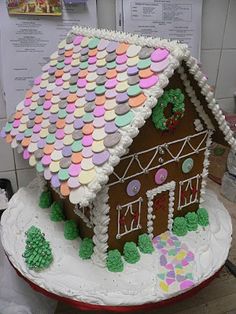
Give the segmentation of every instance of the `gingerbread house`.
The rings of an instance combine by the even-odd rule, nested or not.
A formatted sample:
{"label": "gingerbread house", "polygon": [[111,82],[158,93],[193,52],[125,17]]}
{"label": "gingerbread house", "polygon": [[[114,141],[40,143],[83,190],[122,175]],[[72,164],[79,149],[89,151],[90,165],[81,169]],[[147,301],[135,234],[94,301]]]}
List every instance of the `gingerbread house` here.
{"label": "gingerbread house", "polygon": [[173,218],[197,210],[204,196],[204,191],[208,169],[209,146],[213,135],[220,141],[225,141],[236,150],[236,142],[223,114],[215,100],[206,78],[185,45],[178,42],[137,36],[103,30],[74,27],[67,37],[58,46],[58,50],[51,55],[49,63],[42,68],[43,73],[35,79],[33,87],[26,93],[25,98],[17,107],[17,111],[10,117],[2,133],[8,143],[19,151],[47,182],[55,200],[62,198],[67,219],[73,219],[77,221],[81,237],[92,237],[95,246],[92,260],[97,264],[103,266],[106,260],[107,250],[116,248],[122,251],[124,244],[129,241],[137,242],[139,234],[147,233],[152,237],[172,228]]}

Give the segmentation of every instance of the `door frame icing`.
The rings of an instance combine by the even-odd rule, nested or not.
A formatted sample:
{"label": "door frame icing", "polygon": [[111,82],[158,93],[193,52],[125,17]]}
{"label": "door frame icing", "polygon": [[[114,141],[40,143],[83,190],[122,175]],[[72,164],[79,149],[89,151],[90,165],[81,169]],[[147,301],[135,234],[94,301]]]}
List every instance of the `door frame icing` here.
{"label": "door frame icing", "polygon": [[147,191],[146,193],[148,201],[147,220],[147,234],[148,232],[150,238],[152,239],[154,235],[153,234],[153,223],[155,218],[157,218],[153,214],[153,198],[158,194],[160,194],[167,191],[169,192],[168,215],[168,230],[171,231],[172,229],[173,220],[174,204],[174,193],[176,185],[176,181],[171,181],[155,188]]}

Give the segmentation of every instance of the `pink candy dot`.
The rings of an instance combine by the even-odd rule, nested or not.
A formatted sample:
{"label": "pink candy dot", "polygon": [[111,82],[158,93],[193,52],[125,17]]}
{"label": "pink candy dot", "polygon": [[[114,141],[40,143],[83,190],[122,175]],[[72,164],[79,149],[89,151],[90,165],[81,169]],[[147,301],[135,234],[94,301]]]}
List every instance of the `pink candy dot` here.
{"label": "pink candy dot", "polygon": [[67,65],[71,64],[72,60],[72,57],[67,57],[66,59],[65,57],[64,64]]}
{"label": "pink candy dot", "polygon": [[34,79],[34,83],[35,85],[39,85],[41,82],[41,77],[38,77]]}
{"label": "pink candy dot", "polygon": [[105,82],[105,87],[109,89],[111,89],[115,87],[116,87],[117,83],[117,80],[115,79],[109,79],[111,80],[107,80],[106,84]]}
{"label": "pink candy dot", "polygon": [[80,44],[83,38],[84,37],[80,35],[78,36],[74,39],[73,43],[75,46]]}
{"label": "pink candy dot", "polygon": [[88,62],[90,64],[95,64],[97,60],[97,58],[95,57],[89,57]]}
{"label": "pink candy dot", "polygon": [[27,97],[24,101],[24,105],[27,107],[31,105],[32,104],[32,100],[28,98]]}
{"label": "pink candy dot", "polygon": [[85,135],[82,140],[82,141],[83,146],[87,146],[85,147],[90,146],[91,146],[93,142],[93,139],[91,135]]}
{"label": "pink candy dot", "polygon": [[81,88],[84,88],[86,86],[87,82],[85,79],[79,79],[77,82],[77,86]]}
{"label": "pink candy dot", "polygon": [[55,81],[56,85],[56,86],[60,86],[63,85],[63,81],[62,78],[60,78],[56,79],[56,83]]}
{"label": "pink candy dot", "polygon": [[37,124],[35,124],[33,128],[33,132],[35,133],[39,133],[41,130],[41,125]]}
{"label": "pink candy dot", "polygon": [[25,160],[29,159],[31,155],[30,154],[26,148],[23,152],[23,159]]}
{"label": "pink candy dot", "polygon": [[99,117],[104,116],[105,112],[104,106],[96,106],[96,108],[94,110],[93,114],[95,117]]}
{"label": "pink candy dot", "polygon": [[49,155],[44,155],[41,161],[43,165],[47,166],[51,163],[51,159]]}
{"label": "pink candy dot", "polygon": [[14,128],[18,128],[20,124],[20,120],[14,120],[13,125]]}
{"label": "pink candy dot", "polygon": [[122,64],[126,63],[126,62],[128,58],[126,54],[122,54],[124,55],[118,55],[116,59],[116,63],[118,64]]}
{"label": "pink candy dot", "polygon": [[75,104],[73,103],[69,103],[66,108],[66,111],[69,113],[73,113],[75,110]]}
{"label": "pink candy dot", "polygon": [[46,100],[44,104],[43,105],[43,109],[47,110],[51,108],[52,104],[50,100]]}
{"label": "pink candy dot", "polygon": [[57,139],[63,139],[64,137],[64,133],[63,129],[59,129],[55,132],[57,133],[55,134]]}
{"label": "pink candy dot", "polygon": [[81,170],[81,165],[79,164],[71,164],[69,168],[69,175],[73,176],[74,177],[78,176]]}

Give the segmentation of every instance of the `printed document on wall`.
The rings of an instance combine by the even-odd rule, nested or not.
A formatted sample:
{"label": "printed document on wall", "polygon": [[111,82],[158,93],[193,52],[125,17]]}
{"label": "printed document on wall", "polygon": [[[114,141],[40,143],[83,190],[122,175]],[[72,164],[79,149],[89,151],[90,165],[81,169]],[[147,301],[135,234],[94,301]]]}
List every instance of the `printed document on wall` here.
{"label": "printed document on wall", "polygon": [[97,27],[97,21],[96,0],[89,0],[85,3],[81,3],[76,5],[63,5],[62,17],[36,16],[9,16],[7,10],[6,1],[0,1],[0,13],[1,51],[2,64],[3,68],[2,75],[3,87],[5,94],[6,106],[8,115],[14,111],[16,106],[23,98],[26,90],[33,85],[33,79],[41,73],[41,67],[49,61],[49,57],[57,48],[58,43],[62,40],[74,25],[82,25],[86,26]]}
{"label": "printed document on wall", "polygon": [[148,36],[166,38],[183,42],[188,44],[190,50],[193,56],[200,59],[201,31],[202,0],[116,0],[116,26],[117,30],[121,30],[128,32],[140,34]]}

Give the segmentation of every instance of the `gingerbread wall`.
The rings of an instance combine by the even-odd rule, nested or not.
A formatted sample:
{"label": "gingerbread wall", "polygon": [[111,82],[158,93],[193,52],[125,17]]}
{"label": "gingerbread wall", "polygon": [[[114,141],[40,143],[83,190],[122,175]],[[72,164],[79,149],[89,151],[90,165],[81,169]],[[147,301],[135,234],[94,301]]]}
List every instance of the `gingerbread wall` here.
{"label": "gingerbread wall", "polygon": [[[122,183],[118,183],[110,186],[109,191],[110,220],[109,227],[109,241],[108,239],[109,249],[117,248],[122,252],[124,244],[128,241],[133,241],[137,243],[138,235],[147,232],[147,201],[146,191],[158,187],[154,180],[157,169],[150,171],[131,178]],[[174,131],[163,132],[156,129],[150,118],[141,129],[139,134],[134,140],[130,148],[128,155],[134,154],[165,143],[168,143],[181,138],[198,133],[195,129],[194,120],[199,118],[194,107],[184,89],[183,84],[178,74],[174,74],[169,83],[166,90],[173,88],[180,88],[185,96],[185,113],[178,126]],[[176,181],[174,210],[174,216],[180,216],[184,215],[189,211],[194,211],[199,207],[197,202],[181,210],[177,210],[179,193],[179,186],[178,181],[185,180],[203,172],[204,150],[198,153],[194,153],[190,156],[194,162],[192,170],[185,175],[182,170],[182,164],[185,158],[162,166],[167,170],[168,174],[167,178],[164,184],[173,180]],[[140,196],[143,199],[141,212],[140,223],[142,228],[127,234],[118,239],[116,238],[118,226],[118,213],[117,206],[126,204],[137,200]],[[162,208],[153,212],[156,216],[154,223],[154,235],[157,235],[167,230],[168,214],[168,191],[162,194]],[[141,184],[140,192],[134,196],[127,195],[127,186],[130,181],[135,179],[139,180]],[[113,170],[121,177],[129,163],[130,159],[127,159],[120,162],[118,166]],[[147,164],[153,155],[152,151],[144,154],[139,159],[142,165]],[[137,162],[133,162],[126,176],[140,172],[140,168]],[[190,142],[196,145],[202,141],[204,135],[199,135]],[[172,151],[176,154],[180,150],[183,143],[176,143]],[[132,222],[133,216],[129,214],[125,219],[128,226]],[[192,151],[190,147],[186,146],[181,154],[186,154]],[[158,153],[155,158],[156,162],[161,157],[165,160],[165,156]],[[118,179],[112,174],[110,177],[109,184]],[[200,188],[196,193],[199,199]],[[201,185],[201,177],[199,183],[199,188]],[[170,107],[165,112],[166,116]],[[201,147],[205,146],[205,140]]]}

